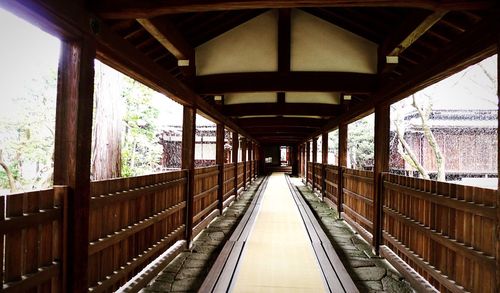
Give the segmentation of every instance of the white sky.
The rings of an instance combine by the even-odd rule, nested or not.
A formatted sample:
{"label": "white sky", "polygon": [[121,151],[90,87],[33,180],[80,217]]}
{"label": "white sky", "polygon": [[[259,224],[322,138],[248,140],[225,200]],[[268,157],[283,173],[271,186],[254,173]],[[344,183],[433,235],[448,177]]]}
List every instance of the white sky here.
{"label": "white sky", "polygon": [[52,70],[57,70],[58,61],[60,49],[60,41],[56,38],[44,32],[27,22],[0,8],[0,36],[2,36],[2,43],[0,47],[0,117],[15,116],[22,110],[23,106],[12,100],[26,93],[26,88],[32,87],[36,83],[35,79],[46,75]]}

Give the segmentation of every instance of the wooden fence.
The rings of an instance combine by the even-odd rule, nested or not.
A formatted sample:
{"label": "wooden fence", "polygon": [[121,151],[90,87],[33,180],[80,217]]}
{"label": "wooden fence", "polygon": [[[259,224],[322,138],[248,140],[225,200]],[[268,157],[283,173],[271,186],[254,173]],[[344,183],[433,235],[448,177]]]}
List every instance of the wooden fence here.
{"label": "wooden fence", "polygon": [[320,163],[315,163],[313,164],[314,172],[314,189],[321,191],[322,189],[322,164]]}
{"label": "wooden fence", "polygon": [[[363,229],[372,234],[373,234],[373,193],[374,189],[373,182],[373,172],[349,169],[343,169],[343,209],[345,214],[345,218],[353,224],[354,223],[360,225]],[[371,236],[361,230],[361,234],[367,241],[372,242]]]}
{"label": "wooden fence", "polygon": [[244,183],[243,179],[244,175],[244,164],[243,162],[239,162],[237,165],[237,182],[238,182],[237,186],[238,190],[239,190],[244,187]]}
{"label": "wooden fence", "polygon": [[205,228],[212,219],[219,214],[217,208],[218,200],[217,196],[218,190],[218,177],[219,173],[218,166],[211,166],[213,167],[197,168],[195,169],[193,211],[193,238],[204,228]]}
{"label": "wooden fence", "polygon": [[224,170],[223,185],[224,183],[223,192],[223,199],[225,203],[234,193],[235,184],[234,179],[234,169],[235,167],[233,163],[228,163],[224,165]]}
{"label": "wooden fence", "polygon": [[339,202],[340,202],[339,195],[341,194],[339,191],[339,183],[338,185],[339,177],[339,167],[332,165],[327,165],[325,168],[325,173],[326,177],[325,179],[326,187],[324,200],[333,208],[338,208]]}
{"label": "wooden fence", "polygon": [[67,187],[55,187],[52,189],[0,196],[0,278],[2,282],[2,292],[62,292],[62,275],[63,215],[63,204],[67,194]]}
{"label": "wooden fence", "polygon": [[110,292],[115,290],[119,287],[177,241],[184,238],[185,232],[187,171],[172,172],[129,178],[124,178],[93,182],[91,184],[89,239],[89,287],[94,292]]}
{"label": "wooden fence", "polygon": [[[397,267],[402,261],[422,276],[423,283],[427,282],[441,292],[498,292],[496,285],[496,274],[498,270],[496,256],[496,229],[498,224],[496,218],[497,211],[496,202],[499,191],[408,177],[383,172],[380,186],[374,186],[374,172],[347,169],[327,164],[325,168],[325,201],[333,207],[340,203],[343,217],[369,242],[373,242],[373,235],[382,235],[383,239],[381,254]],[[379,188],[381,195],[380,207],[374,208],[374,188]],[[374,227],[374,220],[377,215],[381,217],[381,226]],[[338,178],[342,178],[342,198],[338,192]],[[311,170],[309,166],[308,177]]]}
{"label": "wooden fence", "polygon": [[383,231],[384,243],[432,284],[437,289],[441,292],[459,292],[463,291],[478,292],[497,292],[495,288],[495,270],[496,266],[495,253],[495,233],[496,203],[497,191],[493,190],[388,174],[384,174],[383,187],[383,220],[384,224]]}

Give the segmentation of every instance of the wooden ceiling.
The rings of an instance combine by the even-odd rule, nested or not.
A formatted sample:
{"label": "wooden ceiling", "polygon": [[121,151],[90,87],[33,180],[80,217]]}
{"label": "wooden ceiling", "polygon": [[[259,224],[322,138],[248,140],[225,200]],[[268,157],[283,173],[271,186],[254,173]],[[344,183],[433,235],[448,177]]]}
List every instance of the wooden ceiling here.
{"label": "wooden ceiling", "polygon": [[[371,109],[377,103],[393,101],[451,74],[470,64],[496,52],[498,6],[497,1],[454,1],[450,0],[432,1],[419,0],[407,1],[385,1],[381,0],[347,1],[333,0],[269,1],[251,0],[241,1],[219,0],[210,1],[196,0],[101,0],[94,1],[90,10],[104,20],[114,33],[134,47],[152,61],[164,69],[180,83],[188,87],[223,114],[229,117],[240,127],[261,144],[271,143],[292,144],[299,143],[342,121],[346,121]],[[376,44],[378,48],[376,73],[325,71],[291,71],[291,60],[292,10],[306,13]],[[270,72],[228,72],[196,76],[196,48],[272,10],[277,8],[277,70]],[[314,98],[298,103],[289,103],[287,96],[289,92],[302,93],[339,93],[339,101],[334,103],[317,103]],[[273,101],[264,102],[227,103],[224,98],[228,93],[273,93]],[[388,56],[399,58],[397,63],[386,62]]]}

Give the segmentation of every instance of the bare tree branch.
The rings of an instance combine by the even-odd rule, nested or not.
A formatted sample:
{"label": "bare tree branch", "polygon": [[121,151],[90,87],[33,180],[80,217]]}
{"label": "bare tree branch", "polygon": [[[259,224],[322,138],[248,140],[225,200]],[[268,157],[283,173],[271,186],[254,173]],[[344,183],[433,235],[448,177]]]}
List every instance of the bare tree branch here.
{"label": "bare tree branch", "polygon": [[7,175],[9,183],[10,192],[12,193],[16,192],[15,180],[11,171],[7,164],[3,161],[3,152],[4,151],[0,150],[0,165],[5,171]]}

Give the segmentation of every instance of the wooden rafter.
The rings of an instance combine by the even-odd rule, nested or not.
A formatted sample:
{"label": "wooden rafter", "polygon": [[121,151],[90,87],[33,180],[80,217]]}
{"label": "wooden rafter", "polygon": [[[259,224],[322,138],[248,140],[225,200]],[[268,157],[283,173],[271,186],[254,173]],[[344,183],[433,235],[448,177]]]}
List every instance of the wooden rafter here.
{"label": "wooden rafter", "polygon": [[324,116],[331,117],[339,114],[340,106],[338,105],[325,104],[307,103],[286,103],[282,104],[274,103],[246,103],[244,104],[239,104],[225,105],[223,111],[224,114],[231,117],[259,115],[294,115],[317,116]]}
{"label": "wooden rafter", "polygon": [[452,0],[445,1],[431,0],[415,0],[403,1],[381,0],[362,0],[358,1],[350,0],[303,0],[299,1],[281,0],[270,1],[268,0],[216,0],[212,1],[194,0],[145,0],[141,1],[127,0],[101,0],[99,1],[94,1],[94,8],[96,13],[106,18],[145,18],[168,14],[230,10],[238,10],[268,8],[285,8],[308,7],[404,7],[419,8],[433,10],[441,9],[458,10],[467,10],[491,8],[495,5],[495,1],[480,0],[476,1]]}
{"label": "wooden rafter", "polygon": [[170,21],[164,17],[159,18],[144,19],[137,19],[138,22],[159,42],[171,53],[179,60],[189,60],[194,54],[194,50]]}
{"label": "wooden rafter", "polygon": [[375,90],[377,79],[375,74],[352,73],[346,72],[296,72],[282,73],[276,72],[242,73],[215,74],[213,75],[199,76],[196,79],[196,86],[198,94],[207,95],[215,95],[234,92],[274,92],[287,91],[310,92],[334,92],[363,93],[369,93]]}
{"label": "wooden rafter", "polygon": [[291,13],[290,9],[279,9],[278,28],[278,72],[290,72],[291,52]]}

